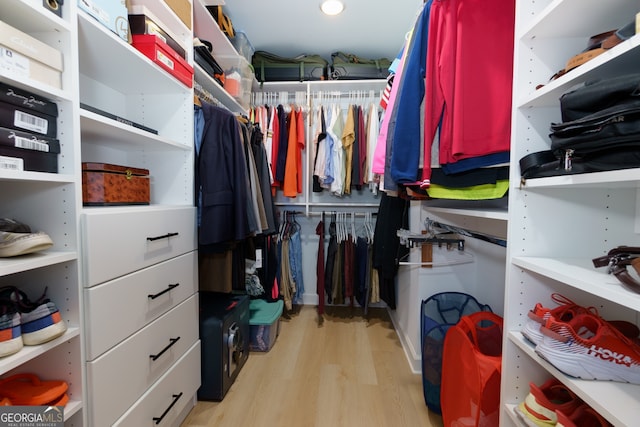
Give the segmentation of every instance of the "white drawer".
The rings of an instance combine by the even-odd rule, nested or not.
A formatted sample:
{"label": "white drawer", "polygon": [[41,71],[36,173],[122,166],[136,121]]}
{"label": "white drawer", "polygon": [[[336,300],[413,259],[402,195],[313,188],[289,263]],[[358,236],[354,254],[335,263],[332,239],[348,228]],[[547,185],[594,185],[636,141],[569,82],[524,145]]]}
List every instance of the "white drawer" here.
{"label": "white drawer", "polygon": [[193,398],[201,383],[200,372],[201,357],[200,342],[199,340],[169,371],[116,422],[113,426],[130,427],[163,427],[177,425],[177,418],[185,409],[189,405],[193,405]]}
{"label": "white drawer", "polygon": [[87,359],[92,360],[197,292],[197,252],[194,251],[102,284],[84,290],[86,341]]}
{"label": "white drawer", "polygon": [[197,245],[195,220],[196,212],[194,207],[176,207],[156,206],[141,208],[85,209],[82,216],[84,260],[84,286],[89,287],[188,252],[195,250]]}
{"label": "white drawer", "polygon": [[[110,425],[119,417],[198,340],[198,295],[193,296],[97,359],[87,363],[87,376],[89,403],[89,424],[93,426]],[[200,375],[200,364],[189,366]]]}

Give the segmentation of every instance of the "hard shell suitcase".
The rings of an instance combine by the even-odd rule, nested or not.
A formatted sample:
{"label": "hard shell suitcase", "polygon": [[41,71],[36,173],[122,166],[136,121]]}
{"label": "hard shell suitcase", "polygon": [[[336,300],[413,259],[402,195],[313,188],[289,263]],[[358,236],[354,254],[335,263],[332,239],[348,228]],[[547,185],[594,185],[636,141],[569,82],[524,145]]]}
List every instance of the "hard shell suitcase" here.
{"label": "hard shell suitcase", "polygon": [[328,61],[318,55],[302,55],[292,58],[281,57],[264,51],[256,51],[252,58],[252,64],[256,77],[259,82],[280,81],[304,81],[327,80]]}

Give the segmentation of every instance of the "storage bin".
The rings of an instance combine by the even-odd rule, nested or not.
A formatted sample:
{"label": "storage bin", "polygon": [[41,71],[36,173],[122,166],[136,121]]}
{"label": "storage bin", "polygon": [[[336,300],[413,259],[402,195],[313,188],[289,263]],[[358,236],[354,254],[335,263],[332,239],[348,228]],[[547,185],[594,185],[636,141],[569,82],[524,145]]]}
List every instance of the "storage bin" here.
{"label": "storage bin", "polygon": [[250,105],[250,99],[252,84],[254,73],[250,64],[241,57],[235,56],[216,56],[216,60],[223,69],[225,74],[225,79],[224,88],[243,108],[248,109]]}
{"label": "storage bin", "polygon": [[253,351],[267,352],[271,349],[279,333],[279,323],[283,308],[283,301],[279,300],[275,302],[268,302],[262,299],[250,300],[250,350]]}
{"label": "storage bin", "polygon": [[238,54],[242,56],[250,63],[254,54],[255,50],[244,32],[236,31],[235,33],[235,37],[231,39],[231,42]]}

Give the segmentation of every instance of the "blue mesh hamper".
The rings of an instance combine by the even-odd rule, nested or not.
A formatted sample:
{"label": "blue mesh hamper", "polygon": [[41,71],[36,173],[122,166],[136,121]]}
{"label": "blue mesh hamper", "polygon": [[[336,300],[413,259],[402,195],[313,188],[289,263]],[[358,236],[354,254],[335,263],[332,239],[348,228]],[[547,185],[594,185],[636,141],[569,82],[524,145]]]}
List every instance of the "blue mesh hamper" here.
{"label": "blue mesh hamper", "polygon": [[438,414],[442,414],[440,401],[442,366],[442,359],[444,339],[449,328],[457,323],[462,316],[481,311],[493,312],[489,305],[481,304],[471,295],[460,292],[442,292],[433,295],[421,302],[421,335],[422,369],[423,389],[425,401],[428,408]]}

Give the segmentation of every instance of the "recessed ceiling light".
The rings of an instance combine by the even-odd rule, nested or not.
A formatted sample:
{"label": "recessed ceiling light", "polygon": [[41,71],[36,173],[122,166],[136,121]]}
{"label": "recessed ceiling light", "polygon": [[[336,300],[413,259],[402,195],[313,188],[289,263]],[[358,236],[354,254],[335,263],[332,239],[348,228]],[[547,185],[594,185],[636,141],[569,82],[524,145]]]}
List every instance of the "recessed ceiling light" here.
{"label": "recessed ceiling light", "polygon": [[320,7],[323,13],[330,15],[337,15],[341,13],[344,9],[344,5],[342,1],[338,0],[327,0],[322,3]]}

